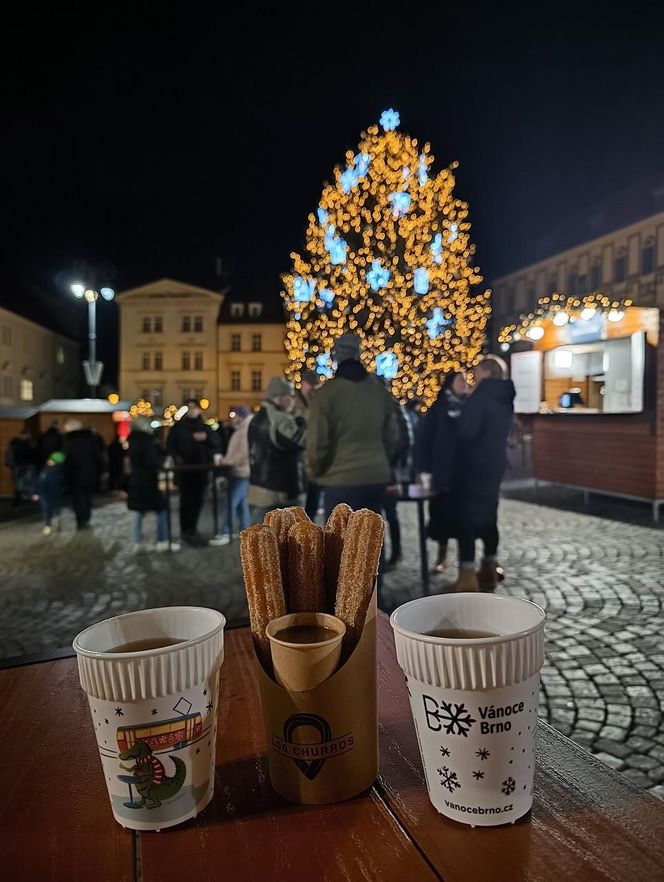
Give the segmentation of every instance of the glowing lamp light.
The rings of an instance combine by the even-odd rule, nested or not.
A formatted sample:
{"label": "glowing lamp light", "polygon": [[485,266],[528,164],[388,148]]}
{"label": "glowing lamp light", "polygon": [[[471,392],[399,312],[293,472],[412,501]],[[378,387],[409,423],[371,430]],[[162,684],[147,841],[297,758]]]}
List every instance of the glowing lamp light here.
{"label": "glowing lamp light", "polygon": [[86,289],[84,293],[84,299],[89,303],[95,302],[97,299],[97,292],[92,289]]}
{"label": "glowing lamp light", "polygon": [[201,398],[199,402],[199,404],[202,410],[206,410],[208,409],[210,405],[210,401],[206,398]]}
{"label": "glowing lamp light", "polygon": [[516,331],[513,335],[513,341],[516,342],[520,341],[521,339],[521,334],[517,332]]}
{"label": "glowing lamp light", "polygon": [[566,325],[569,321],[569,315],[564,311],[559,311],[554,315],[553,320],[553,324],[558,327],[562,327]]}
{"label": "glowing lamp light", "polygon": [[85,291],[85,286],[79,283],[75,283],[70,286],[71,292],[78,298],[83,298]]}
{"label": "glowing lamp light", "polygon": [[530,340],[537,341],[542,339],[544,335],[544,328],[537,325],[530,328],[526,333],[526,335]]}
{"label": "glowing lamp light", "polygon": [[107,301],[109,302],[113,300],[115,295],[114,289],[107,287],[101,287],[100,292],[101,296]]}
{"label": "glowing lamp light", "polygon": [[595,316],[596,312],[595,307],[585,307],[581,312],[580,316],[582,321],[589,321]]}
{"label": "glowing lamp light", "polygon": [[505,342],[504,342],[500,344],[500,348],[502,352],[508,352],[510,348],[510,347],[509,343]]}
{"label": "glowing lamp light", "polygon": [[188,411],[189,409],[187,405],[183,405],[174,413],[174,420],[178,421],[182,419]]}
{"label": "glowing lamp light", "polygon": [[110,404],[114,406],[118,404],[120,399],[120,398],[119,394],[114,392],[109,394],[107,399]]}
{"label": "glowing lamp light", "polygon": [[150,426],[154,429],[159,428],[161,424],[160,421],[155,419],[156,420],[152,420]]}
{"label": "glowing lamp light", "polygon": [[607,317],[609,321],[613,323],[617,323],[623,320],[625,314],[623,310],[615,309],[609,310],[609,312]]}

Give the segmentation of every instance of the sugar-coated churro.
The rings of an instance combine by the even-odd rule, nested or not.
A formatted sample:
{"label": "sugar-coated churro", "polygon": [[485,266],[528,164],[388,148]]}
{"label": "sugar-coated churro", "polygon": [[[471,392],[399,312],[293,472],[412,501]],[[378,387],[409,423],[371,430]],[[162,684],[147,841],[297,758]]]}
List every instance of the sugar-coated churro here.
{"label": "sugar-coated churro", "polygon": [[288,577],[288,535],[290,528],[300,521],[300,519],[295,512],[288,508],[271,510],[264,515],[264,524],[272,528],[277,537],[281,567],[282,583],[285,590]]}
{"label": "sugar-coated churro", "polygon": [[344,540],[346,533],[348,520],[353,510],[345,503],[340,503],[331,511],[324,529],[325,584],[326,588],[326,611],[333,614],[335,608],[339,570]]}
{"label": "sugar-coated churro", "polygon": [[323,529],[308,520],[300,521],[291,527],[288,536],[288,572],[286,593],[288,612],[323,612],[325,605],[324,561],[323,548]]}
{"label": "sugar-coated churro", "polygon": [[300,521],[305,521],[309,522],[311,520],[307,514],[304,508],[300,506],[290,506],[283,510],[290,512]]}
{"label": "sugar-coated churro", "polygon": [[276,533],[271,527],[263,525],[255,525],[240,533],[240,544],[241,560],[247,596],[251,629],[258,655],[265,669],[271,671],[271,657],[269,640],[266,635],[265,630],[270,621],[286,614],[278,543]]}
{"label": "sugar-coated churro", "polygon": [[380,515],[367,509],[362,509],[352,513],[349,518],[341,557],[335,611],[335,615],[345,623],[347,629],[344,641],[344,654],[347,658],[355,647],[361,636],[378,569],[384,534],[384,523]]}

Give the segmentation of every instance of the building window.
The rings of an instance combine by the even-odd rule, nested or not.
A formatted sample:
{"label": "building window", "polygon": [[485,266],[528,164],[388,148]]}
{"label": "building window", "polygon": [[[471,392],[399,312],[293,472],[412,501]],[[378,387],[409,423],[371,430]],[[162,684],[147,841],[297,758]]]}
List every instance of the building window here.
{"label": "building window", "polygon": [[194,352],[194,370],[199,371],[203,371],[203,352]]}
{"label": "building window", "polygon": [[12,345],[12,331],[11,326],[4,325],[2,329],[2,341],[3,345],[10,346]]}
{"label": "building window", "polygon": [[33,381],[25,378],[20,380],[20,397],[22,401],[33,401]]}
{"label": "building window", "polygon": [[198,333],[203,332],[203,315],[197,315],[193,317],[193,330]]}
{"label": "building window", "polygon": [[248,304],[248,313],[249,317],[254,318],[260,317],[262,310],[262,304],[260,303],[252,302]]}
{"label": "building window", "polygon": [[142,370],[150,370],[150,352],[144,352],[142,356]]}
{"label": "building window", "polygon": [[153,322],[153,329],[154,333],[163,333],[163,316],[155,316]]}
{"label": "building window", "polygon": [[591,291],[596,291],[600,288],[601,282],[601,262],[597,262],[592,265],[590,273],[590,285]]}
{"label": "building window", "polygon": [[244,303],[231,303],[230,308],[230,314],[232,318],[240,318],[244,316]]}
{"label": "building window", "polygon": [[260,352],[262,349],[262,336],[259,332],[258,334],[252,334],[252,352]]}
{"label": "building window", "polygon": [[251,391],[258,392],[262,390],[262,370],[252,370],[251,375]]}
{"label": "building window", "polygon": [[142,333],[151,333],[151,318],[148,316],[143,316],[142,319],[141,329]]}
{"label": "building window", "polygon": [[191,370],[191,356],[189,351],[182,352],[181,364],[182,370],[187,371]]}
{"label": "building window", "polygon": [[63,364],[65,360],[65,355],[64,348],[60,345],[56,345],[56,364]]}
{"label": "building window", "polygon": [[652,241],[648,241],[642,251],[642,271],[643,275],[652,273],[654,270],[654,244]]}
{"label": "building window", "polygon": [[191,316],[187,315],[183,315],[181,321],[181,332],[190,333],[192,326],[191,320]]}
{"label": "building window", "polygon": [[233,333],[231,336],[231,352],[237,352],[241,351],[241,334],[237,333]]}
{"label": "building window", "polygon": [[231,391],[241,391],[241,374],[239,370],[231,370],[230,375],[230,381]]}
{"label": "building window", "polygon": [[163,367],[163,356],[162,352],[155,352],[154,354],[153,369],[156,371],[161,371]]}
{"label": "building window", "polygon": [[616,258],[614,264],[614,282],[622,282],[625,280],[626,270],[626,256],[623,250]]}

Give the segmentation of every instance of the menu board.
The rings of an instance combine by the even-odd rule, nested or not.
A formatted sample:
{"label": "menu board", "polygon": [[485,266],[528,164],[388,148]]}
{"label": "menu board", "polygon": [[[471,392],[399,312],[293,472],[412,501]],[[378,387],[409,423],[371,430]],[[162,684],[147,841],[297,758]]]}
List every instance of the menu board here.
{"label": "menu board", "polygon": [[514,405],[515,413],[538,413],[542,397],[542,354],[537,351],[526,351],[512,354],[510,361],[511,377],[516,390]]}

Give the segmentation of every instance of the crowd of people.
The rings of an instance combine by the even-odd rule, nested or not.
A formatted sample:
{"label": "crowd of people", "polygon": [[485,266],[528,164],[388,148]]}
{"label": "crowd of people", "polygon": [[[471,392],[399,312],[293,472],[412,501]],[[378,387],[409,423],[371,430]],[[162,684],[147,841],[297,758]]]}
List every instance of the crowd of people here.
{"label": "crowd of people", "polygon": [[[178,551],[181,545],[170,538],[164,470],[172,470],[179,493],[180,541],[194,547],[228,544],[234,534],[260,521],[270,509],[303,503],[309,518],[326,517],[339,502],[382,513],[388,524],[389,554],[382,566],[387,571],[401,562],[401,534],[397,502],[415,484],[430,497],[429,537],[439,544],[434,572],[447,568],[449,540],[458,541],[459,567],[455,588],[460,591],[493,590],[499,578],[497,513],[500,485],[506,465],[507,442],[513,416],[514,388],[502,359],[487,355],[474,369],[474,386],[469,386],[464,371],[445,375],[437,401],[423,414],[416,400],[400,406],[385,383],[363,367],[360,338],[349,332],[338,339],[334,347],[335,375],[323,383],[315,372],[305,371],[299,389],[281,375],[269,380],[264,400],[256,412],[239,403],[216,431],[204,420],[198,401],[188,400],[184,415],[170,429],[163,447],[148,417],[135,416],[127,442],[116,439],[106,448],[97,432],[69,419],[61,432],[56,422],[33,444],[26,432],[11,441],[4,461],[14,474],[15,504],[26,498],[40,501],[45,536],[59,528],[63,494],[68,493],[79,530],[90,526],[93,493],[100,489],[102,471],[108,472],[107,489],[126,492],[128,508],[133,512],[132,535],[135,550]],[[199,530],[199,521],[211,480],[224,482],[229,505],[221,505],[213,538],[205,538]],[[156,542],[144,541],[144,518],[150,511],[156,515]],[[475,559],[478,539],[484,547],[479,570]]]}

